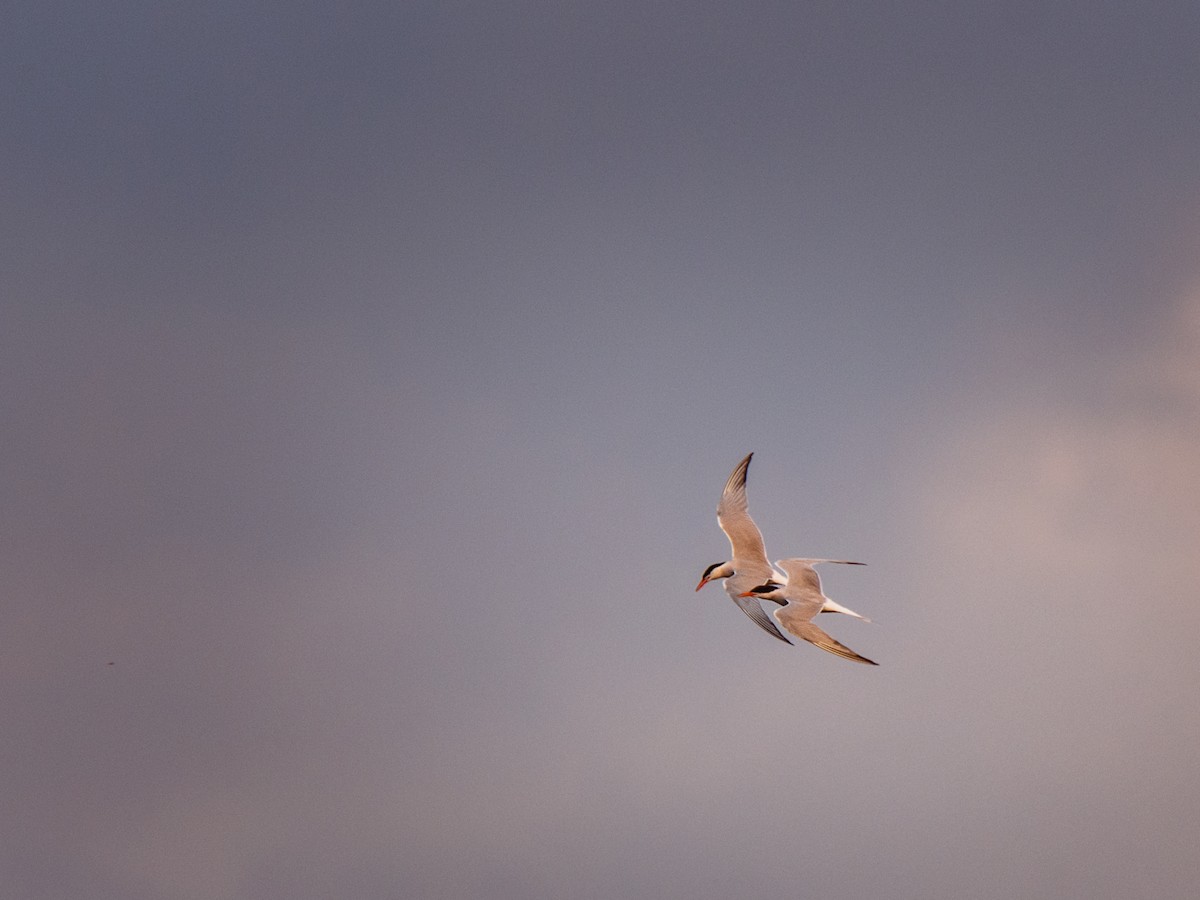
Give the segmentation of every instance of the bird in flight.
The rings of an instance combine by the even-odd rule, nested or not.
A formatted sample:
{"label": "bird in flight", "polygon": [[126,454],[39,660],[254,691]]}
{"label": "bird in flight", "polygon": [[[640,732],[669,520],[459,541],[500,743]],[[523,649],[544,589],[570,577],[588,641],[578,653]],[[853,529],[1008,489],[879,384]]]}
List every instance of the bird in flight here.
{"label": "bird in flight", "polygon": [[778,560],[775,564],[787,575],[786,585],[769,580],[740,594],[742,598],[756,598],[780,604],[772,615],[787,632],[831,653],[852,661],[869,665],[879,665],[843,645],[811,621],[829,600],[823,593],[820,578],[814,567],[818,563],[842,561],[817,559],[790,558]]}
{"label": "bird in flight", "polygon": [[[723,579],[726,592],[742,611],[764,630],[785,643],[790,643],[764,611],[757,598],[750,595],[750,589],[769,583],[781,585],[787,577],[774,570],[768,560],[761,532],[749,514],[746,482],[748,469],[754,453],[749,453],[735,468],[725,484],[717,510],[718,523],[730,541],[732,557],[729,561],[712,564],[705,569],[695,590],[698,591],[711,581]],[[865,617],[827,598],[819,612],[838,612],[868,621]],[[864,564],[843,560],[829,561],[859,566]]]}

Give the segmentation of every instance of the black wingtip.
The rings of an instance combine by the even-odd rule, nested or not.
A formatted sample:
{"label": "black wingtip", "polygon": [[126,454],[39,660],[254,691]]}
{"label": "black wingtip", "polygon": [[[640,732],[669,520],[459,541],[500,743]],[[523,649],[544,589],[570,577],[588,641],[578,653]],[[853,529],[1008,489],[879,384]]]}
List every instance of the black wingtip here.
{"label": "black wingtip", "polygon": [[753,453],[750,453],[744,458],[738,464],[731,473],[727,481],[723,490],[723,495],[733,491],[744,490],[747,480],[749,466]]}

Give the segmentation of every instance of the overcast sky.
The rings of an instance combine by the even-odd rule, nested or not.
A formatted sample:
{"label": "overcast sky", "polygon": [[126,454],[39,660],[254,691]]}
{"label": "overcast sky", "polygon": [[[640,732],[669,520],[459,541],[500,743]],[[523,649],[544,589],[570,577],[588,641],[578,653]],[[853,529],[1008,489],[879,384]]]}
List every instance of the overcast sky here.
{"label": "overcast sky", "polygon": [[[3,412],[0,691],[0,894],[24,900],[172,900],[754,898],[1191,898],[1200,880],[1200,664],[1200,7],[1193,1],[1147,3],[217,2],[16,3],[0,32],[0,408]],[[875,622],[828,616],[821,624],[879,668],[769,639],[714,586],[692,592],[703,568],[729,554],[713,513],[727,474],[751,450],[750,505],[772,556],[838,556],[870,564],[824,572],[826,592]]]}

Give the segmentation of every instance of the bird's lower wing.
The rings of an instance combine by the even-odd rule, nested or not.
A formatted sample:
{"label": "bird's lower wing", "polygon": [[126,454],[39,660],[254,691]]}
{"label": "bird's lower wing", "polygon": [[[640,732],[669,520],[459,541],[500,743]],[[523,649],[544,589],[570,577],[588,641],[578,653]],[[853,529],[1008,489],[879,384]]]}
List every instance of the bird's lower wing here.
{"label": "bird's lower wing", "polygon": [[822,649],[846,659],[863,664],[874,665],[879,665],[871,660],[858,654],[835,639],[811,622],[788,627],[790,632]]}
{"label": "bird's lower wing", "polygon": [[780,631],[773,621],[769,618],[756,598],[752,597],[745,598],[735,596],[731,597],[741,610],[762,628],[773,636],[790,645],[791,643]]}

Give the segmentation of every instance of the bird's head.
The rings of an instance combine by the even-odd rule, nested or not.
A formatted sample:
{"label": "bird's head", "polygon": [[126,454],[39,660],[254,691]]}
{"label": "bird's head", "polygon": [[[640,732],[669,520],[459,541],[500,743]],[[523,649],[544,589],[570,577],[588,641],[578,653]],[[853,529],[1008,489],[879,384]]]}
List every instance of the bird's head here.
{"label": "bird's head", "polygon": [[740,597],[744,598],[753,596],[762,598],[770,595],[784,588],[781,584],[771,581],[753,588],[739,595]]}
{"label": "bird's head", "polygon": [[729,562],[720,562],[709,565],[703,572],[702,577],[695,590],[698,591],[711,581],[730,577],[734,574],[734,570]]}

